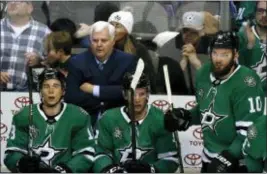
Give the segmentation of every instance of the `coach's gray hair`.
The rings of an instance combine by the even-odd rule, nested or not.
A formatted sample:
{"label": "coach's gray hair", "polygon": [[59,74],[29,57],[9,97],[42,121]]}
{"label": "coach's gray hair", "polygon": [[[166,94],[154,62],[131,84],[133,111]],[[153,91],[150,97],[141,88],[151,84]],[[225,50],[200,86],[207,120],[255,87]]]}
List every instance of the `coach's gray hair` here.
{"label": "coach's gray hair", "polygon": [[97,21],[99,22],[95,22],[91,27],[90,32],[90,39],[92,40],[93,31],[94,32],[99,32],[105,29],[106,28],[108,29],[111,41],[112,40],[113,40],[115,36],[115,27],[109,23],[104,21]]}

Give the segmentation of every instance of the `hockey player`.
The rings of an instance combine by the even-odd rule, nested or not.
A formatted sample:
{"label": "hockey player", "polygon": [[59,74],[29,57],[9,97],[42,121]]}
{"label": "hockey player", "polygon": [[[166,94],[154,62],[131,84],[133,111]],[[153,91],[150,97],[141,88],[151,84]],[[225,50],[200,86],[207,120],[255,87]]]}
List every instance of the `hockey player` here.
{"label": "hockey player", "polygon": [[[99,148],[97,151],[97,155],[95,159],[94,172],[123,173],[123,172],[148,173],[160,172],[164,173],[169,172],[176,172],[178,165],[176,146],[172,134],[164,129],[164,115],[162,111],[152,105],[148,105],[149,92],[150,86],[149,81],[146,75],[142,74],[136,89],[134,99],[134,108],[136,128],[136,161],[132,160],[131,122],[131,120],[128,115],[128,107],[126,106],[109,110],[105,112],[99,121],[98,125],[99,133],[97,144]],[[126,91],[129,89],[133,76],[132,74],[128,73],[123,78],[124,97],[127,99]]]}
{"label": "hockey player", "polygon": [[247,168],[249,173],[259,173],[263,172],[267,173],[267,138],[266,140],[267,133],[266,135],[267,127],[267,116],[265,115],[255,121],[255,122],[248,130],[247,137],[244,142],[243,147],[243,153],[245,157],[245,164]]}
{"label": "hockey player", "polygon": [[187,129],[191,125],[196,125],[201,124],[203,135],[204,148],[202,155],[202,167],[201,172],[241,172],[239,165],[239,161],[242,157],[242,145],[246,136],[248,127],[258,118],[263,115],[264,103],[264,95],[260,80],[257,74],[252,70],[236,63],[238,56],[238,40],[234,33],[230,32],[218,32],[215,37],[210,46],[210,50],[211,62],[204,65],[198,72],[196,78],[196,99],[198,104],[192,110],[188,111],[182,108],[175,109],[174,112],[168,112],[165,117],[165,127],[170,131],[178,130],[182,131]]}
{"label": "hockey player", "polygon": [[29,138],[28,130],[29,126],[29,108],[28,106],[24,108],[18,113],[14,115],[5,153],[4,163],[11,172],[32,173],[66,173],[75,172],[79,173],[86,172],[91,168],[94,155],[94,140],[91,129],[90,118],[86,112],[77,106],[65,103],[61,101],[64,94],[65,83],[63,75],[54,69],[45,69],[43,73],[39,76],[39,84],[41,100],[41,104],[33,104],[33,119],[34,131],[32,152],[35,155],[29,156],[28,144]]}

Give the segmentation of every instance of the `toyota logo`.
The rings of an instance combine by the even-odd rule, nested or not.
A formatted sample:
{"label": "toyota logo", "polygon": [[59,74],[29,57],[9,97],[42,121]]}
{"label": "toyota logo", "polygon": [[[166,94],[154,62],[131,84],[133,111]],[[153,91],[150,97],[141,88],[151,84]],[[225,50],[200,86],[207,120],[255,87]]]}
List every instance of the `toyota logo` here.
{"label": "toyota logo", "polygon": [[5,124],[1,122],[0,125],[0,135],[2,135],[6,133],[8,129],[6,125]]}
{"label": "toyota logo", "polygon": [[171,108],[171,104],[165,100],[155,100],[152,104],[163,111],[165,113]]}
{"label": "toyota logo", "polygon": [[193,135],[196,139],[201,140],[203,139],[203,135],[201,127],[198,127],[200,128],[196,128],[193,132]]}
{"label": "toyota logo", "polygon": [[184,158],[185,163],[191,166],[197,166],[201,164],[201,156],[198,154],[193,153],[191,154],[187,154]]}
{"label": "toyota logo", "polygon": [[17,98],[14,102],[15,106],[20,109],[30,104],[30,100],[29,97],[22,96],[22,97]]}
{"label": "toyota logo", "polygon": [[195,101],[190,101],[185,104],[185,109],[189,109],[187,110],[194,108],[197,104],[197,102]]}

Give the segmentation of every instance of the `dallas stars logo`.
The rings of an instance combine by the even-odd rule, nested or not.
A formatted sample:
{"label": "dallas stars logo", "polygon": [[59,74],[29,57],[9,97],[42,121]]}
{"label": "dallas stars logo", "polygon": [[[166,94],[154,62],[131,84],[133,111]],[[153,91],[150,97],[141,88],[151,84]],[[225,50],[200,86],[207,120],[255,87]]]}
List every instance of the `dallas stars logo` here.
{"label": "dallas stars logo", "polygon": [[115,18],[115,20],[120,21],[121,19],[122,18],[118,15],[116,15]]}
{"label": "dallas stars logo", "polygon": [[[121,157],[120,162],[124,162],[128,160],[131,160],[132,158],[132,148],[131,143],[129,146],[123,149],[118,149],[121,155]],[[145,156],[147,154],[154,149],[150,148],[143,148],[137,147],[136,150],[136,159],[138,160]]]}
{"label": "dallas stars logo", "polygon": [[55,148],[52,146],[51,137],[52,136],[48,136],[44,142],[43,143],[43,144],[36,146],[38,147],[33,147],[33,151],[38,155],[40,155],[41,159],[44,162],[50,166],[52,165],[52,162],[58,154],[62,153],[62,152],[67,149],[65,148]]}
{"label": "dallas stars logo", "polygon": [[228,117],[227,115],[220,115],[214,112],[213,107],[214,107],[213,105],[215,104],[211,104],[208,109],[205,110],[201,112],[202,117],[201,124],[203,130],[208,128],[210,129],[217,134],[216,131],[216,127],[219,122]]}
{"label": "dallas stars logo", "polygon": [[263,53],[260,61],[255,64],[257,65],[251,66],[252,70],[253,68],[259,76],[262,82],[263,81],[266,79],[267,75],[267,59],[265,55],[267,54],[265,53]]}

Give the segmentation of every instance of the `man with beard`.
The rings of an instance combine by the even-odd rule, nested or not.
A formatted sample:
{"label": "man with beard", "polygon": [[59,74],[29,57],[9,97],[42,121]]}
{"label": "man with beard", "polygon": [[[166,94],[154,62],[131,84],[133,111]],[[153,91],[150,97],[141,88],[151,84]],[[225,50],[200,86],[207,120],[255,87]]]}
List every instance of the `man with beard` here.
{"label": "man with beard", "polygon": [[[145,74],[142,74],[135,91],[133,104],[134,109],[136,134],[136,160],[131,159],[133,158],[132,149],[133,143],[131,140],[131,120],[129,114],[129,107],[127,106],[112,109],[105,112],[98,123],[99,134],[97,142],[95,162],[93,169],[96,173],[102,172],[113,173],[121,173],[125,172],[132,173],[153,173],[158,172],[162,173],[173,172],[177,171],[178,164],[177,153],[175,143],[172,134],[164,129],[164,123],[163,125],[164,116],[163,112],[157,108],[148,104],[150,85],[148,78]],[[123,90],[125,99],[128,100],[127,92],[130,88],[131,81],[133,80],[133,74],[127,72],[123,79]]]}
{"label": "man with beard", "polygon": [[256,71],[256,72],[259,76],[262,83],[263,90],[265,91],[265,95],[267,96],[267,64],[266,49],[267,27],[267,2],[265,1],[258,1],[256,5],[255,25],[250,22],[251,24],[244,27],[238,32],[240,43],[240,47],[239,51],[240,55],[239,60],[238,60],[240,64],[247,66]]}
{"label": "man with beard", "polygon": [[203,134],[204,147],[202,155],[202,167],[201,172],[206,172],[217,173],[221,172],[225,173],[230,172],[244,172],[242,167],[239,164],[239,160],[242,159],[242,145],[247,133],[247,128],[258,118],[263,115],[264,105],[264,94],[261,85],[260,79],[254,71],[247,68],[236,63],[238,56],[238,40],[234,32],[218,32],[210,46],[210,52],[211,62],[203,65],[196,75],[196,100],[198,104],[192,110],[188,111],[182,108],[173,109],[173,112],[167,112],[165,119],[165,128],[170,131],[178,130],[183,131],[187,130],[190,125],[201,125]]}
{"label": "man with beard", "polygon": [[[33,140],[33,146],[30,150],[28,147],[29,135],[29,108],[28,106],[23,109],[13,117],[11,129],[7,143],[4,162],[7,167],[11,172],[28,173],[80,173],[87,172],[91,167],[93,163],[94,149],[94,139],[88,114],[83,110],[75,105],[67,104],[61,101],[65,91],[64,75],[53,69],[45,69],[43,73],[39,77],[39,84],[41,99],[41,104],[33,104],[32,108],[33,116],[32,121],[34,133]],[[33,151],[33,156],[29,156],[29,151]]]}

